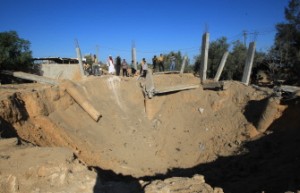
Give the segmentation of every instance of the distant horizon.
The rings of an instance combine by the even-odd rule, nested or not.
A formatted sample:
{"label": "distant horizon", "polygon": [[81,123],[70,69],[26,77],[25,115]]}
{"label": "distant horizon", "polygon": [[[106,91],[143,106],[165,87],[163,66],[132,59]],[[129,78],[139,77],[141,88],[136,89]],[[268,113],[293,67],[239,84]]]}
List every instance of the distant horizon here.
{"label": "distant horizon", "polygon": [[182,55],[188,55],[191,61],[200,53],[202,36],[205,31],[210,32],[210,43],[224,36],[230,44],[237,40],[244,42],[244,31],[247,31],[247,47],[251,41],[256,40],[257,50],[266,52],[273,44],[276,32],[275,25],[285,21],[284,14],[284,9],[288,4],[289,0],[274,1],[270,0],[261,1],[257,0],[226,0],[222,1],[186,0],[161,1],[155,0],[151,1],[123,0],[90,0],[84,1],[60,0],[26,0],[3,0],[0,15],[1,21],[0,32],[15,30],[21,38],[30,41],[33,58],[50,57],[61,57],[76,58],[75,39],[77,39],[83,55],[88,53],[97,54],[97,47],[99,51],[99,61],[105,62],[108,55],[119,56],[131,62],[131,47],[134,42],[137,52],[137,62],[144,58],[150,63],[153,56],[161,53],[165,54],[181,51]]}

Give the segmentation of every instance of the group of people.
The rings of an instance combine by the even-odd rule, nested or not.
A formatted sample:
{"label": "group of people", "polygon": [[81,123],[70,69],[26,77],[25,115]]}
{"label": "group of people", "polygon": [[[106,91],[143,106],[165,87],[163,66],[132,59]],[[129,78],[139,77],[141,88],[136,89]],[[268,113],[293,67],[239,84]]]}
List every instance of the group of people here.
{"label": "group of people", "polygon": [[[153,67],[153,71],[156,71],[157,64],[159,69],[159,71],[163,71],[165,70],[164,66],[164,62],[165,60],[163,55],[161,53],[159,57],[158,58],[155,54],[154,57],[152,59]],[[170,71],[176,70],[175,69],[176,62],[176,58],[174,54],[174,53],[172,53],[170,59]]]}
{"label": "group of people", "polygon": [[[121,70],[122,68],[123,76],[129,76],[129,71],[128,73],[129,66],[125,59],[121,60],[121,57],[119,56],[116,57],[115,62],[111,55],[110,54],[107,60],[108,72],[110,74],[115,74],[120,77]],[[165,71],[164,62],[165,60],[163,54],[160,54],[158,58],[155,54],[153,58],[152,57],[153,70],[155,73],[157,66],[159,71]],[[144,57],[140,63],[141,64],[140,69],[140,73],[141,77],[146,77],[148,70],[148,65],[145,58]],[[170,58],[170,71],[175,70],[176,60],[174,53],[172,53]],[[132,61],[131,64],[132,65],[131,70],[131,75],[135,75],[136,74],[136,70],[134,66],[134,61]]]}
{"label": "group of people", "polygon": [[164,71],[164,58],[162,54],[161,53],[159,57],[155,57],[157,56],[155,54],[154,57],[152,59],[153,67],[153,71],[156,71],[157,64],[159,68],[159,71]]}
{"label": "group of people", "polygon": [[129,76],[128,69],[128,64],[124,58],[121,63],[121,59],[119,55],[116,59],[116,60],[115,64],[114,61],[111,55],[108,58],[107,63],[108,69],[108,73],[111,74],[117,74],[115,75],[120,76],[121,69],[122,67],[122,70],[123,76],[127,76],[127,77]]}
{"label": "group of people", "polygon": [[[129,76],[129,71],[128,73],[129,66],[125,58],[124,60],[123,58],[122,63],[120,56],[117,56],[115,60],[115,62],[111,55],[110,54],[107,60],[108,72],[110,74],[115,74],[118,76],[120,76],[121,70],[122,69],[123,76]],[[142,77],[145,77],[147,72],[148,67],[145,58],[143,58],[140,64],[141,64],[141,68],[140,73]],[[131,75],[133,76],[135,75],[137,71],[134,66],[134,61],[132,61],[131,64]]]}
{"label": "group of people", "polygon": [[101,74],[101,69],[99,64],[98,59],[96,55],[93,55],[91,59],[92,59],[92,65],[90,65],[86,62],[88,61],[83,61],[83,67],[85,75],[91,75],[100,76]]}

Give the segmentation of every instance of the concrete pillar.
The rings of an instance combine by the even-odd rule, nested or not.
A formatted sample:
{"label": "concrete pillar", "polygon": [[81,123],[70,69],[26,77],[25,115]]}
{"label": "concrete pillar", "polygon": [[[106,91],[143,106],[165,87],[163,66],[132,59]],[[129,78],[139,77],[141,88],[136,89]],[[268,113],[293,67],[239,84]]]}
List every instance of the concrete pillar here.
{"label": "concrete pillar", "polygon": [[270,126],[274,121],[279,113],[280,99],[279,97],[270,97],[266,103],[265,105],[265,109],[261,116],[261,117],[257,125],[257,131],[259,131],[261,133],[265,132]]}
{"label": "concrete pillar", "polygon": [[135,69],[136,71],[137,69],[137,65],[136,52],[136,48],[134,47],[132,47],[132,54],[133,66]]}
{"label": "concrete pillar", "polygon": [[84,96],[80,90],[78,89],[76,84],[71,81],[67,80],[65,80],[61,86],[63,89],[67,91],[70,95],[82,108],[86,113],[97,122],[100,118],[102,115],[95,108],[92,104],[90,100]]}
{"label": "concrete pillar", "polygon": [[54,79],[42,76],[40,76],[32,74],[18,71],[16,72],[12,71],[8,71],[4,70],[5,71],[1,71],[1,74],[5,74],[14,76],[15,77],[27,80],[35,81],[45,83],[52,85],[58,85],[59,83],[59,81]]}
{"label": "concrete pillar", "polygon": [[151,99],[153,97],[155,90],[154,82],[152,72],[152,70],[148,68],[146,76],[146,80],[145,87],[146,87],[145,89],[147,93],[149,99]]}
{"label": "concrete pillar", "polygon": [[187,56],[184,56],[184,57],[181,67],[180,74],[183,74],[184,72],[185,67],[187,60]]}
{"label": "concrete pillar", "polygon": [[204,35],[203,33],[202,40],[201,57],[200,75],[201,81],[202,82],[206,80],[207,65],[208,61],[209,42],[209,33],[205,33]]}
{"label": "concrete pillar", "polygon": [[86,76],[84,74],[84,72],[82,60],[81,49],[80,51],[79,45],[77,40],[75,40],[76,52],[79,63],[78,62],[80,71],[81,74],[81,78],[82,77]]}
{"label": "concrete pillar", "polygon": [[248,52],[247,51],[247,56],[245,64],[244,69],[242,80],[243,83],[247,85],[249,84],[250,77],[252,69],[253,62],[254,58],[255,52],[256,43],[255,42],[251,42],[249,45]]}
{"label": "concrete pillar", "polygon": [[228,51],[224,53],[220,64],[218,68],[217,72],[215,76],[214,81],[217,81],[215,82],[219,81],[219,79],[220,77],[226,62],[229,52]]}

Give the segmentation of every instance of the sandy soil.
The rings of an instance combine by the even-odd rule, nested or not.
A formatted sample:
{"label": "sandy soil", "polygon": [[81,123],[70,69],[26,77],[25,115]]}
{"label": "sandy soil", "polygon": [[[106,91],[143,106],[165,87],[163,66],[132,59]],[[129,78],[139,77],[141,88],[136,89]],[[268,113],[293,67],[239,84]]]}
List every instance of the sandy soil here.
{"label": "sandy soil", "polygon": [[[149,99],[143,95],[141,85],[144,80],[131,77],[103,76],[99,77],[91,77],[76,83],[76,87],[103,116],[96,123],[74,100],[65,90],[63,85],[51,87],[46,85],[36,84],[1,86],[0,104],[1,138],[18,137],[19,145],[1,147],[0,184],[11,192],[68,192],[69,186],[75,187],[71,192],[123,192],[223,192],[259,192],[267,190],[271,192],[295,191],[300,189],[299,171],[300,165],[297,161],[300,155],[298,150],[281,158],[275,153],[283,153],[284,145],[299,145],[299,119],[290,119],[299,113],[299,104],[295,101],[278,104],[275,113],[270,117],[271,121],[266,132],[260,134],[256,129],[268,100],[269,94],[238,82],[226,81],[226,90],[214,91],[200,88],[161,95]],[[200,84],[199,79],[190,74],[182,76],[175,74],[153,76],[156,88],[163,88],[180,84]],[[50,169],[53,173],[27,178],[28,168],[33,167],[32,171],[39,171],[41,167],[49,167],[47,161],[56,158],[53,165],[65,164],[58,169]],[[275,167],[286,162],[295,164],[286,164],[279,170],[284,174],[279,174],[271,166],[261,167],[269,162]],[[287,179],[284,171],[297,171]],[[21,161],[24,163],[22,168],[11,167]],[[73,181],[79,181],[83,186],[72,186]],[[43,158],[43,152],[48,152],[46,158]],[[30,157],[26,156],[26,151],[31,152]],[[288,136],[292,139],[287,144]],[[50,180],[53,185],[46,184]],[[279,130],[282,135],[276,135]],[[271,182],[275,183],[272,187]]]}

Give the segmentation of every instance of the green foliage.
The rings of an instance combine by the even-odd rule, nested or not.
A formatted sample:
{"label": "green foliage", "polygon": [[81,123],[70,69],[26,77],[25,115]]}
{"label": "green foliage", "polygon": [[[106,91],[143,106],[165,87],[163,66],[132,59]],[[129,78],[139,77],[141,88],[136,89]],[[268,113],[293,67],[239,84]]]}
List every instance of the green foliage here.
{"label": "green foliage", "polygon": [[229,55],[221,76],[221,79],[232,80],[241,80],[245,63],[247,54],[247,49],[244,44],[239,41],[237,41],[233,43],[233,48]]}
{"label": "green foliage", "polygon": [[178,53],[172,51],[172,52],[169,53],[164,55],[164,66],[166,71],[168,71],[170,67],[171,61],[170,59],[172,55],[173,53],[176,59],[175,70],[175,71],[179,71],[180,70],[183,59],[183,57],[180,51],[176,52]]}
{"label": "green foliage", "polygon": [[[242,42],[238,41],[233,42],[233,47],[228,56],[225,66],[221,75],[221,80],[241,80],[247,55],[247,49]],[[229,43],[227,43],[227,39],[224,37],[223,37],[211,42],[209,47],[208,64],[207,74],[207,78],[213,79],[215,75],[224,53],[229,50]],[[254,67],[260,65],[265,58],[265,53],[261,52],[256,52],[254,59]],[[194,73],[199,73],[200,66],[201,64],[200,55],[195,57]]]}
{"label": "green foliage", "polygon": [[[277,32],[274,45],[267,55],[262,52],[256,52],[253,65],[253,68],[258,69],[266,65],[273,71],[276,67],[277,72],[280,72],[280,68],[278,71],[278,63],[281,66],[290,68],[289,72],[292,71],[297,72],[298,76],[295,78],[299,79],[300,73],[300,0],[290,0],[288,7],[285,10],[285,14],[286,22],[277,24],[276,26]],[[247,48],[239,41],[234,42],[221,76],[221,79],[232,80],[241,80],[247,55]],[[215,75],[222,56],[229,46],[225,37],[223,37],[210,43],[207,74],[208,78],[213,78]],[[201,64],[200,55],[195,57],[194,73],[198,74]],[[280,77],[286,77],[286,68],[282,71],[283,75]],[[274,66],[271,69],[269,63]]]}
{"label": "green foliage", "polygon": [[87,55],[85,56],[86,62],[87,64],[92,65],[93,63],[93,59],[92,55]]}
{"label": "green foliage", "polygon": [[272,52],[274,57],[285,67],[291,66],[300,76],[300,0],[290,0],[289,4],[287,8],[285,8],[285,13],[286,23],[280,23],[276,25],[277,33],[275,39],[275,45]]}
{"label": "green foliage", "polygon": [[195,63],[193,66],[193,70],[195,75],[198,74],[199,74],[200,70],[201,60],[201,55],[198,55],[194,57]]}
{"label": "green foliage", "polygon": [[226,37],[222,37],[218,39],[217,40],[210,43],[208,57],[208,66],[207,73],[208,77],[214,77],[216,73],[221,60],[223,55],[227,50],[228,52],[229,44],[227,43],[227,39]]}
{"label": "green foliage", "polygon": [[7,32],[1,32],[0,35],[0,71],[2,70],[23,71],[27,72],[32,71],[33,64],[32,61],[32,54],[29,48],[30,46],[30,42],[26,40],[19,38],[18,33],[14,31],[11,31]]}

